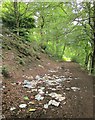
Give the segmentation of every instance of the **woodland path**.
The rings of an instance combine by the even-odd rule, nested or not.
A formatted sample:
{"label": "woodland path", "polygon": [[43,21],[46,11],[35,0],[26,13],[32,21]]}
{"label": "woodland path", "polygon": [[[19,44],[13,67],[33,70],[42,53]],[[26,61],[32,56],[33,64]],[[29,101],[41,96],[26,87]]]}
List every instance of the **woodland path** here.
{"label": "woodland path", "polygon": [[[78,64],[71,62],[57,62],[50,59],[45,55],[42,54],[40,60],[34,64],[34,63],[31,64],[25,68],[24,69],[20,67],[20,69],[12,71],[12,74],[13,78],[9,78],[8,80],[4,79],[3,82],[3,100],[2,104],[3,110],[3,116],[6,118],[11,118],[9,119],[16,118],[66,118],[93,118],[93,82],[94,78],[93,77],[89,75],[83,70],[82,70]],[[10,65],[10,61],[14,66],[14,62],[13,62],[7,59],[12,59],[10,58],[11,54],[7,53],[7,58],[4,62]],[[32,82],[34,88],[28,88],[23,85],[27,85],[28,81]],[[42,100],[39,100],[35,99],[39,93],[43,97]],[[20,108],[19,105],[21,104],[25,104],[28,105],[24,108]],[[56,101],[55,105],[51,103],[54,102]],[[35,81],[39,81],[38,83],[36,82],[35,84]],[[13,111],[12,108],[16,108]],[[58,98],[59,97],[57,95],[62,96]],[[25,80],[27,80],[26,82],[25,84]],[[51,100],[55,100],[55,101],[51,101]],[[56,93],[56,95],[53,94]],[[61,100],[58,99],[60,98]]]}

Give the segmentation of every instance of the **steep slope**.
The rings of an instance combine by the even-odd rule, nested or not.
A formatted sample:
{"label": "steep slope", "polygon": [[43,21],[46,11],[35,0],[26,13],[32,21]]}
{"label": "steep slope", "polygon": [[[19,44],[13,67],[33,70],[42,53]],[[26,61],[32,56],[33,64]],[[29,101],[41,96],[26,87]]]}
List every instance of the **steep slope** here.
{"label": "steep slope", "polygon": [[[3,71],[3,90],[2,109],[3,118],[10,119],[8,120],[12,120],[15,118],[23,118],[21,119],[28,118],[81,118],[89,118],[89,119],[93,118],[93,110],[94,112],[93,105],[93,82],[94,78],[93,77],[88,75],[86,71],[82,70],[79,65],[73,62],[61,62],[55,61],[50,58],[46,54],[42,53],[39,51],[34,50],[33,45],[30,43],[20,39],[16,36],[13,33],[9,34],[9,31],[5,32],[2,37],[3,39],[2,51],[3,67],[2,73]],[[24,104],[24,106],[21,105]]]}

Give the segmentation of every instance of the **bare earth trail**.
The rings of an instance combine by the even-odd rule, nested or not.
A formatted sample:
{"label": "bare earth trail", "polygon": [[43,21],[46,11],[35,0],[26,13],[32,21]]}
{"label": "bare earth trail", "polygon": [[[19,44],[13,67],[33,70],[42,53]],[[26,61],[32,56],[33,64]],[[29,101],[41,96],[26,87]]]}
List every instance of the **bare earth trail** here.
{"label": "bare earth trail", "polygon": [[[11,119],[14,118],[93,118],[93,77],[89,75],[83,70],[82,70],[78,64],[71,62],[57,62],[50,59],[45,55],[43,53],[40,60],[34,64],[35,63],[31,64],[25,68],[20,67],[20,69],[15,69],[11,71],[12,77],[13,78],[5,79],[3,81],[3,100],[2,104],[3,110],[3,117]],[[5,56],[9,56],[4,61],[4,63],[10,64],[11,61],[11,66],[15,66],[16,67],[13,61],[12,63],[12,57],[10,56],[14,55],[10,53],[6,53]],[[23,108],[20,107],[21,103],[27,105]]]}

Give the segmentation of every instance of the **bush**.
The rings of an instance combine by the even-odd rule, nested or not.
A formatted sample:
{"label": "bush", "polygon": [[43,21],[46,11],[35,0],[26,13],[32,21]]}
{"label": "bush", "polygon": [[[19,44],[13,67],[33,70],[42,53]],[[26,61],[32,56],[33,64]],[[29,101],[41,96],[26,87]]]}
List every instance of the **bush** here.
{"label": "bush", "polygon": [[5,78],[9,78],[10,76],[8,68],[5,66],[3,66],[2,69],[2,74]]}
{"label": "bush", "polygon": [[25,63],[23,59],[20,59],[19,62],[19,64],[24,65],[25,65]]}
{"label": "bush", "polygon": [[72,63],[73,62],[79,63],[79,61],[77,57],[78,56],[72,56],[71,59]]}

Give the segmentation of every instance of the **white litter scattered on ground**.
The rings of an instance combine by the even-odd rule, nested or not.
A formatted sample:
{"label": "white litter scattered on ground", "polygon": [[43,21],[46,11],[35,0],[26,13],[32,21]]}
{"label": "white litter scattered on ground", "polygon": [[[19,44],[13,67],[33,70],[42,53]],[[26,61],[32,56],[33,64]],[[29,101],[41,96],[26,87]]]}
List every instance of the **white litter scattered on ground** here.
{"label": "white litter scattered on ground", "polygon": [[80,88],[76,87],[71,87],[71,88],[73,91],[80,90]]}
{"label": "white litter scattered on ground", "polygon": [[16,108],[15,107],[11,107],[10,110],[11,111],[15,110]]}
{"label": "white litter scattered on ground", "polygon": [[39,101],[44,99],[44,97],[42,95],[38,94],[35,96],[35,99]]}
{"label": "white litter scattered on ground", "polygon": [[[50,96],[52,99],[47,103],[43,105],[44,109],[49,109],[47,108],[51,105],[58,107],[60,104],[62,100],[64,105],[66,104],[65,98],[66,100],[66,93],[61,94],[55,93],[58,92],[60,90],[62,90],[62,85],[65,80],[67,80],[67,82],[71,82],[69,81],[73,79],[72,76],[67,77],[63,76],[59,76],[55,75],[50,76],[50,74],[46,75],[48,74],[46,74],[43,76],[36,75],[35,79],[31,80],[32,81],[28,80],[24,80],[23,85],[23,87],[28,88],[30,89],[31,87],[30,93],[31,92],[36,92],[36,95],[34,96],[35,100],[39,101],[44,100],[45,96],[46,94],[46,96]],[[67,91],[74,90],[72,91],[80,90],[80,88],[76,87],[67,87],[66,89]],[[20,108],[24,108],[28,105],[24,104],[19,105]],[[49,72],[58,72],[54,70],[53,70],[49,70]],[[68,68],[67,70],[66,68],[66,72],[69,72]],[[46,87],[48,87],[48,90],[46,90]],[[40,64],[39,67],[41,67]],[[49,89],[50,91],[48,91]],[[51,91],[51,93],[49,92]],[[42,86],[43,85],[45,86]]]}
{"label": "white litter scattered on ground", "polygon": [[60,105],[60,102],[58,102],[54,100],[50,100],[48,104],[49,105],[53,105],[57,107]]}
{"label": "white litter scattered on ground", "polygon": [[22,87],[31,88],[35,88],[37,84],[37,81],[33,80],[32,81],[26,80],[25,79],[23,84],[25,85]]}
{"label": "white litter scattered on ground", "polygon": [[19,107],[22,108],[26,108],[27,105],[25,104],[20,104]]}
{"label": "white litter scattered on ground", "polygon": [[55,100],[61,101],[65,100],[65,97],[61,97],[63,96],[60,94],[58,94],[54,92],[50,93],[49,96],[52,96],[50,97],[57,99]]}
{"label": "white litter scattered on ground", "polygon": [[41,80],[41,77],[38,75],[36,75],[35,79],[37,80]]}
{"label": "white litter scattered on ground", "polygon": [[32,92],[35,92],[33,91],[37,92],[37,89],[32,89]]}
{"label": "white litter scattered on ground", "polygon": [[69,89],[71,88],[66,88],[67,91],[71,90]]}
{"label": "white litter scattered on ground", "polygon": [[4,89],[5,89],[5,86],[1,87]]}
{"label": "white litter scattered on ground", "polygon": [[44,66],[40,65],[38,65],[39,67],[44,69]]}
{"label": "white litter scattered on ground", "polygon": [[48,109],[49,104],[48,106],[48,104],[44,104],[44,108],[47,109]]}
{"label": "white litter scattered on ground", "polygon": [[44,94],[43,90],[39,89],[38,91],[40,95],[43,95]]}
{"label": "white litter scattered on ground", "polygon": [[48,72],[54,73],[58,72],[58,70],[48,70]]}
{"label": "white litter scattered on ground", "polygon": [[79,77],[76,77],[75,80],[80,79]]}

